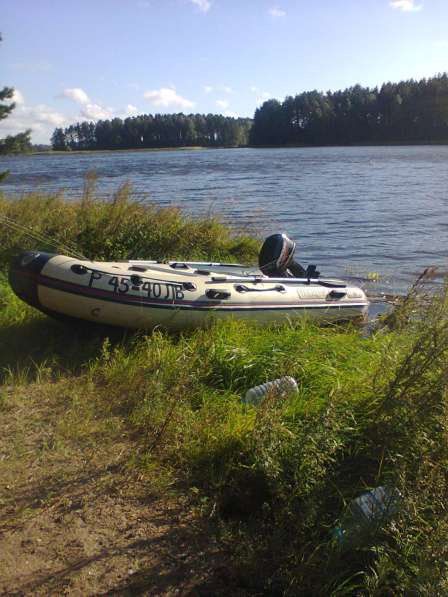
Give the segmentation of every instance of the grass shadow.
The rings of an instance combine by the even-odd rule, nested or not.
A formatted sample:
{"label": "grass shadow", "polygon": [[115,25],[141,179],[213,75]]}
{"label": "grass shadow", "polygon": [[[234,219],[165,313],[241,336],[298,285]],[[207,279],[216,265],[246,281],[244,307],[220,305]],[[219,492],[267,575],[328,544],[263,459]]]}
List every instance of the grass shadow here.
{"label": "grass shadow", "polygon": [[39,378],[44,371],[48,375],[56,377],[61,374],[78,374],[89,361],[99,356],[106,337],[114,344],[122,342],[133,335],[124,329],[80,322],[72,323],[63,323],[47,317],[34,317],[19,323],[13,323],[9,325],[0,326],[0,384],[22,379],[28,381]]}

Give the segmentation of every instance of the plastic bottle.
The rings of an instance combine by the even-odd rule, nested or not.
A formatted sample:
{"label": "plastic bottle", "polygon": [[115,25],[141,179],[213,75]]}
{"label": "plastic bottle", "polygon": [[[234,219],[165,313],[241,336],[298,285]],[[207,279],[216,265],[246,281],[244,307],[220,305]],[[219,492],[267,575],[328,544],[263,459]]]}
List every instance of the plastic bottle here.
{"label": "plastic bottle", "polygon": [[290,376],[285,376],[251,388],[247,391],[242,403],[258,406],[269,392],[275,392],[281,394],[290,394],[298,392],[298,388],[296,380]]}
{"label": "plastic bottle", "polygon": [[401,494],[397,489],[383,486],[379,486],[363,494],[351,502],[342,518],[340,525],[335,528],[333,532],[333,536],[341,548],[347,548],[354,545],[361,544],[366,537],[370,536],[379,530],[398,510]]}

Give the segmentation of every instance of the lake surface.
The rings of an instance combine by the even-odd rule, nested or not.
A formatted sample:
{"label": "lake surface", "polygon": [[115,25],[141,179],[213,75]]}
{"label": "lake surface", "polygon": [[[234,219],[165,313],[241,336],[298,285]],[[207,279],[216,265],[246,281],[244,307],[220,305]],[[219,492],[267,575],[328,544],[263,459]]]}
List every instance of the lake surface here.
{"label": "lake surface", "polygon": [[163,205],[177,205],[187,212],[200,215],[211,211],[241,227],[248,227],[262,236],[275,232],[285,232],[298,242],[297,257],[303,263],[316,263],[324,275],[366,276],[370,271],[381,274],[377,290],[403,291],[427,265],[439,265],[442,274],[448,268],[448,146],[408,147],[298,148],[272,149],[232,149],[144,152],[140,151],[61,155],[8,156],[0,158],[0,170],[9,169],[12,173],[1,186],[5,192],[17,194],[33,190],[50,191],[64,190],[68,197],[80,196],[87,171],[96,170],[99,194],[110,196],[120,184],[130,181],[139,197]]}

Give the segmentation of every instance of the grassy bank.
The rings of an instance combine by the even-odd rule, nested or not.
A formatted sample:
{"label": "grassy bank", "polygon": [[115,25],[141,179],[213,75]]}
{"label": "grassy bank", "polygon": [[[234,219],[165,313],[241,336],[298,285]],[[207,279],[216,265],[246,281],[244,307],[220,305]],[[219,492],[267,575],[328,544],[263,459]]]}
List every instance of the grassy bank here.
{"label": "grassy bank", "polygon": [[[112,259],[137,258],[160,259],[173,258],[237,260],[254,261],[258,252],[259,242],[247,235],[233,233],[216,218],[212,217],[200,219],[184,216],[177,207],[161,208],[155,205],[133,200],[130,185],[121,186],[109,201],[96,199],[95,177],[91,177],[86,180],[84,191],[79,200],[66,201],[62,193],[52,195],[30,194],[11,200],[0,194],[0,219],[5,218],[16,224],[15,230],[2,225],[2,241],[0,249],[0,268],[6,268],[12,254],[21,248],[35,248],[37,242],[40,249],[56,252],[63,252],[74,248],[91,259]],[[21,226],[31,229],[41,240],[29,237]]]}
{"label": "grassy bank", "polygon": [[[448,340],[447,293],[426,299],[416,290],[381,328],[368,337],[355,327],[318,327],[306,321],[278,328],[261,327],[230,322],[190,334],[169,335],[159,331],[147,335],[95,328],[73,329],[53,322],[19,302],[10,292],[4,276],[0,278],[0,408],[6,415],[41,400],[53,406],[56,419],[44,450],[55,459],[65,459],[70,445],[91,447],[119,445],[125,435],[132,444],[123,466],[139,471],[150,495],[184,494],[213,526],[213,535],[230,556],[231,568],[226,582],[229,590],[243,594],[337,595],[440,594],[447,592],[446,513],[448,438],[446,407]],[[200,258],[254,260],[259,243],[247,237],[234,235],[215,220],[189,220],[173,209],[165,210],[134,203],[125,188],[109,203],[97,201],[89,188],[79,202],[67,203],[60,197],[28,196],[16,202],[0,197],[0,214],[33,228],[39,234],[56,238],[60,249],[69,244],[90,257]],[[397,514],[373,533],[359,534],[343,549],[331,535],[349,502],[369,488],[381,485],[396,487],[402,493]],[[249,387],[283,375],[293,375],[299,382],[299,394],[285,399],[271,394],[259,408],[243,406],[241,398]],[[20,232],[0,227],[0,261],[4,272],[10,255],[23,246],[37,246]],[[14,437],[14,457],[1,463],[3,479],[15,476],[23,460],[22,439]]]}
{"label": "grassy bank", "polygon": [[115,153],[144,152],[180,151],[190,151],[210,149],[215,149],[232,148],[235,146],[222,146],[214,147],[197,145],[195,146],[175,147],[177,146],[167,147],[143,148],[139,147],[127,149],[113,149],[79,150],[65,150],[67,151],[49,149],[45,151],[32,151],[27,155],[85,155]]}

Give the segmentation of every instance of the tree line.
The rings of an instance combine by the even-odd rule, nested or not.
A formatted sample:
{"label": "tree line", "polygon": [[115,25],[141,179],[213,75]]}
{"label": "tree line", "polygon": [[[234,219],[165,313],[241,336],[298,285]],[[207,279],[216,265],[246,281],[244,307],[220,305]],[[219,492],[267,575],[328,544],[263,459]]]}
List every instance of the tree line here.
{"label": "tree line", "polygon": [[448,74],[442,74],[428,79],[402,81],[398,83],[386,83],[379,87],[370,88],[357,85],[341,91],[323,93],[315,90],[286,97],[283,102],[273,99],[266,101],[255,113],[249,141],[253,145],[346,145],[350,144],[448,142]]}
{"label": "tree line", "polygon": [[388,83],[373,88],[356,85],[343,90],[325,93],[314,90],[287,97],[283,102],[271,98],[255,111],[254,119],[229,117],[213,114],[191,114],[141,115],[124,119],[115,119],[76,123],[64,129],[58,127],[52,135],[52,148],[58,150],[123,149],[196,146],[289,145],[348,145],[352,144],[448,142],[448,74],[442,74],[428,79],[402,81],[398,83]]}
{"label": "tree line", "polygon": [[[270,99],[257,108],[253,119],[227,117],[215,114],[145,114],[124,119],[116,118],[95,122],[79,122],[64,128],[56,128],[51,139],[54,150],[123,149],[200,146],[289,145],[342,145],[359,144],[448,142],[448,77],[446,73],[427,79],[402,81],[398,83],[388,83],[373,88],[356,85],[343,90],[325,93],[314,90],[287,97],[281,102],[275,99]],[[0,153],[23,152],[31,149],[29,130],[0,140]],[[4,87],[0,92],[0,120],[7,117],[15,106],[2,103],[13,97],[13,88]]]}
{"label": "tree line", "polygon": [[213,114],[204,115],[198,114],[185,115],[180,114],[149,114],[130,117],[124,119],[116,118],[95,122],[82,122],[71,125],[65,129],[56,128],[51,139],[53,150],[135,149],[142,148],[204,146],[236,146],[247,145],[252,121],[248,118],[236,118]]}

